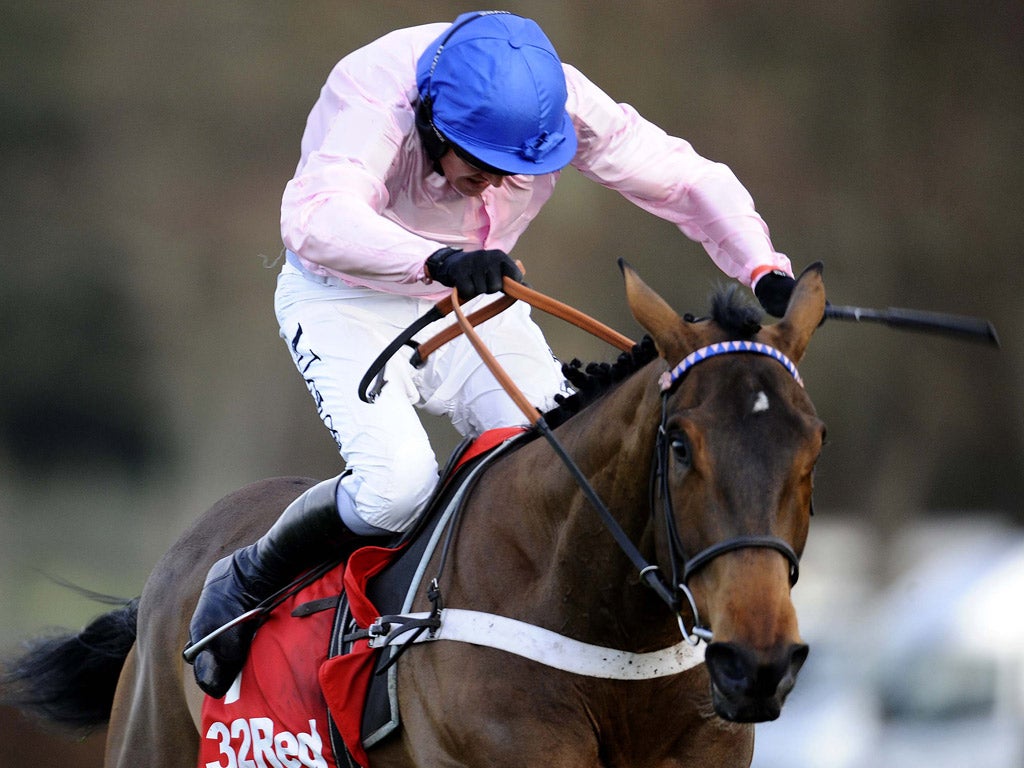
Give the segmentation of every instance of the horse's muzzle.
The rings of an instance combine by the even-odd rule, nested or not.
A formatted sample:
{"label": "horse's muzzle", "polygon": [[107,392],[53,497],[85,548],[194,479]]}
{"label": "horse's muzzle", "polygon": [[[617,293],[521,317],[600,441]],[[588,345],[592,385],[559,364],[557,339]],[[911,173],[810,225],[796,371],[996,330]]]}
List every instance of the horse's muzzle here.
{"label": "horse's muzzle", "polygon": [[774,720],[778,717],[787,696],[792,689],[799,671],[806,659],[809,649],[806,644],[790,644],[771,654],[757,653],[737,644],[726,642],[712,642],[706,650],[705,661],[710,676],[714,709],[721,718],[734,722],[762,722]]}

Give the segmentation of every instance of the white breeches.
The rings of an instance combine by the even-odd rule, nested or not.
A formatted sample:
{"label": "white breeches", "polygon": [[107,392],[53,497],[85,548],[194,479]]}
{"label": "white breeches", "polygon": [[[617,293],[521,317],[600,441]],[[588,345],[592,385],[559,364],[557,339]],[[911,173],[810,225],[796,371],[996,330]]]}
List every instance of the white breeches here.
{"label": "white breeches", "polygon": [[[383,390],[373,404],[362,403],[357,394],[358,384],[375,358],[394,338],[434,304],[429,301],[338,284],[326,285],[286,262],[279,277],[275,298],[275,309],[282,336],[315,402],[320,417],[335,441],[350,474],[342,480],[342,487],[353,499],[357,516],[373,527],[393,531],[404,531],[417,519],[437,482],[438,464],[415,409],[448,416],[460,434],[473,437],[488,429],[527,423],[523,415],[506,394],[463,335],[431,355],[423,368],[415,369],[407,362],[413,350],[405,346],[387,365]],[[530,317],[530,306],[520,302],[477,328],[478,333],[528,399],[542,411],[555,406],[554,395],[565,390],[564,377],[541,332]],[[416,338],[423,342],[456,320],[451,316],[424,329]],[[467,313],[497,297],[482,295],[465,306]]]}

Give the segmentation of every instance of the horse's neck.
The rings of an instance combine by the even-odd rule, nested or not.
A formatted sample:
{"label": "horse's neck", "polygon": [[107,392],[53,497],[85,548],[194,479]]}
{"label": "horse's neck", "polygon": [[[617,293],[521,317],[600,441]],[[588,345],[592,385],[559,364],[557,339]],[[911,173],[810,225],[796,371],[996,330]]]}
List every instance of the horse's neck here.
{"label": "horse's neck", "polygon": [[[663,644],[664,631],[659,627],[652,629],[651,610],[665,620],[672,618],[650,590],[640,585],[636,572],[575,481],[544,440],[525,447],[487,477],[490,494],[508,512],[493,516],[476,531],[476,567],[494,575],[491,586],[462,584],[470,591],[477,591],[493,610],[508,613],[512,604],[515,617],[534,622],[585,641],[644,650]],[[579,413],[555,433],[629,537],[649,557],[653,557],[653,536],[648,505],[649,481],[660,406],[653,371],[649,366]]]}
{"label": "horse's neck", "polygon": [[[638,512],[641,505],[646,509],[651,465],[660,413],[660,402],[650,366],[634,375],[569,421],[557,436],[609,508],[626,512]],[[619,521],[631,535],[638,536],[647,526],[647,514],[618,514]],[[599,519],[587,502],[575,522],[583,529],[596,526]],[[580,489],[575,482],[568,482],[566,492],[581,496]],[[552,470],[561,473],[565,471],[557,464]]]}

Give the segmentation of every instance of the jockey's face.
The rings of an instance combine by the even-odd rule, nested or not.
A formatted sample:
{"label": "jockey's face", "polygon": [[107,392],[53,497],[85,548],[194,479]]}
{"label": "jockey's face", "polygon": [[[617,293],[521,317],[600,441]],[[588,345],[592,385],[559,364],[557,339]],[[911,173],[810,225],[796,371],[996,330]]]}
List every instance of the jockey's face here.
{"label": "jockey's face", "polygon": [[501,187],[505,177],[502,175],[483,171],[459,157],[450,147],[439,161],[446,180],[457,191],[464,196],[471,197],[478,197],[489,187]]}

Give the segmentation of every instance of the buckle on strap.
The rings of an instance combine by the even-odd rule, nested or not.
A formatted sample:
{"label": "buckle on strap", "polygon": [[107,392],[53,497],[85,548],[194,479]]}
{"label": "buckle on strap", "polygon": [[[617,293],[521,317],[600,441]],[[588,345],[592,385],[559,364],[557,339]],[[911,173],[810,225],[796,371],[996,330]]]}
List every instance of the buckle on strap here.
{"label": "buckle on strap", "polygon": [[403,638],[402,643],[414,643],[424,632],[428,632],[428,639],[434,638],[441,625],[441,617],[434,612],[426,616],[386,615],[377,618],[366,630],[370,648],[380,648],[393,644],[400,637],[410,632],[417,632],[412,638]]}

